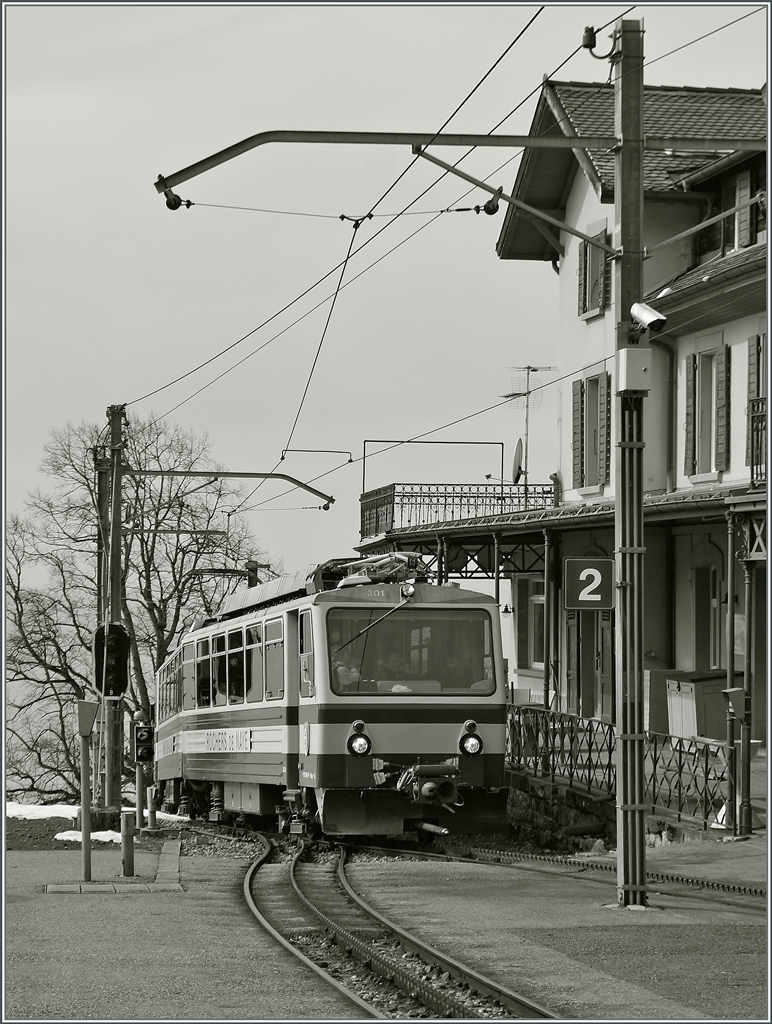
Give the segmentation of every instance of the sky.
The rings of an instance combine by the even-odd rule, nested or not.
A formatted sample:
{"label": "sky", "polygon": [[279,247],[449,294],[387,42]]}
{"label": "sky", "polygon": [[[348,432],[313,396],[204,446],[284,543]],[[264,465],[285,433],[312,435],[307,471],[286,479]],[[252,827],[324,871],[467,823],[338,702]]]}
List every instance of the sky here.
{"label": "sky", "polygon": [[[404,146],[278,145],[262,146],[179,186],[176,193],[194,205],[170,212],[153,182],[254,134],[275,129],[489,133],[527,134],[543,78],[605,82],[610,65],[579,48],[586,25],[599,29],[597,52],[605,55],[614,21],[622,15],[645,22],[646,84],[760,88],[767,76],[768,4],[390,4],[8,4],[4,4],[5,513],[21,512],[28,492],[48,484],[38,467],[50,430],[86,420],[103,426],[109,405],[126,403],[129,417],[162,417],[210,438],[213,457],[231,472],[281,472],[308,482],[336,499],[328,512],[312,494],[269,480],[245,502],[247,520],[263,548],[288,571],[351,553],[359,540],[359,493],[394,482],[479,483],[511,474],[514,446],[524,433],[524,404],[501,401],[520,386],[525,365],[556,368],[533,374],[545,387],[529,412],[529,479],[544,484],[556,469],[554,431],[560,375],[555,343],[557,280],[549,264],[499,261],[494,250],[504,216],[454,210],[484,203],[489,194],[448,176],[419,198],[442,174]],[[518,168],[517,150],[479,149],[462,163],[467,172],[509,192]],[[430,443],[410,443],[378,456],[382,443],[421,437]],[[463,151],[442,148],[436,155],[455,161]]]}

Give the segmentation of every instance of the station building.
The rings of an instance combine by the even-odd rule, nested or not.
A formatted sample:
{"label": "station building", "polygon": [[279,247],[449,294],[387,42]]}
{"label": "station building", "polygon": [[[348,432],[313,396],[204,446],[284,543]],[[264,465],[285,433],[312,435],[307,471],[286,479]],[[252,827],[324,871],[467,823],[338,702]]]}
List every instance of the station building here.
{"label": "station building", "polygon": [[[766,477],[767,296],[766,153],[748,152],[645,152],[643,186],[644,302],[667,319],[663,330],[646,332],[648,396],[644,402],[644,725],[650,736],[725,739],[726,704],[720,690],[751,677],[753,751],[765,751],[767,738]],[[614,612],[565,608],[565,558],[614,560],[615,469],[618,450],[614,410],[616,379],[613,260],[604,250],[508,205],[497,247],[499,259],[542,261],[559,310],[558,346],[561,387],[554,463],[542,484],[390,485],[362,495],[360,552],[367,554],[396,549],[421,551],[442,579],[493,579],[511,649],[510,678],[514,705],[542,706],[556,719],[587,723],[596,744],[614,745]],[[592,238],[614,243],[614,152],[533,148],[525,150],[511,195]],[[644,136],[764,138],[767,133],[766,90],[644,87]],[[544,80],[529,135],[612,136],[614,124],[613,85]]]}

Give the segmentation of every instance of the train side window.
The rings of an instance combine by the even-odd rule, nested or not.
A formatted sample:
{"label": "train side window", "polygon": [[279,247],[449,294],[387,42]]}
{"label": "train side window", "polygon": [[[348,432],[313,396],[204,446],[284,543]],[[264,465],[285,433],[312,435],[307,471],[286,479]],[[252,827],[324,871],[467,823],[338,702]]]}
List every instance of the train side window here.
{"label": "train side window", "polygon": [[283,624],[281,619],[265,622],[265,643],[264,647],[265,657],[265,676],[266,696],[267,700],[277,700],[282,698],[284,694],[284,673]]}
{"label": "train side window", "polygon": [[182,675],[182,710],[190,710],[195,708],[195,672],[194,649],[193,644],[185,644],[182,650],[182,663],[181,667]]}
{"label": "train side window", "polygon": [[182,702],[182,653],[178,650],[175,655],[174,668],[173,704],[171,710],[172,714],[178,714],[181,708]]}
{"label": "train side window", "polygon": [[211,680],[210,647],[209,638],[197,642],[196,663],[197,699],[197,707],[209,707],[211,703]]}
{"label": "train side window", "polygon": [[298,644],[299,649],[300,691],[302,696],[309,697],[314,695],[314,658],[311,611],[302,611],[299,616]]}
{"label": "train side window", "polygon": [[245,661],[246,677],[246,700],[250,703],[262,701],[263,697],[263,658],[262,635],[262,625],[258,623],[246,628],[246,657]]}
{"label": "train side window", "polygon": [[224,706],[227,701],[226,656],[226,641],[225,634],[212,637],[212,689],[213,703],[217,706]]}
{"label": "train side window", "polygon": [[165,687],[165,666],[163,666],[158,670],[157,681],[157,689],[158,709],[159,721],[163,721],[165,717],[164,711],[165,707],[164,695]]}
{"label": "train side window", "polygon": [[227,659],[228,665],[228,704],[239,704],[244,702],[244,681],[245,677],[244,666],[244,643],[243,632],[239,629],[228,633],[228,655]]}

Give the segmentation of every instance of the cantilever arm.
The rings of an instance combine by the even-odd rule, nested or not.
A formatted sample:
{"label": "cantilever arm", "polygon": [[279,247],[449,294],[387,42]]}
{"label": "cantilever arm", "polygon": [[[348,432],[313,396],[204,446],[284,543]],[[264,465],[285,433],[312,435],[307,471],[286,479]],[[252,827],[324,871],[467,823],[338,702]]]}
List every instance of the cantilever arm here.
{"label": "cantilever arm", "polygon": [[324,509],[328,510],[329,506],[335,502],[334,498],[291,476],[280,473],[210,471],[160,470],[149,470],[124,468],[123,475],[130,476],[150,477],[154,476],[183,477],[207,477],[213,482],[221,478],[240,478],[279,479],[284,480],[323,499],[325,503]]}

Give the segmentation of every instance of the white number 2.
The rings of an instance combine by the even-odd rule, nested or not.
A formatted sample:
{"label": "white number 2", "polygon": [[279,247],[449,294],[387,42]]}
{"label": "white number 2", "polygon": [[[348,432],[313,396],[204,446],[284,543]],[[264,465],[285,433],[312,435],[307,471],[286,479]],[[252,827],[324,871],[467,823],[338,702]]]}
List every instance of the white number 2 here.
{"label": "white number 2", "polygon": [[587,568],[582,571],[579,576],[580,581],[590,578],[592,581],[579,592],[578,600],[597,601],[601,601],[601,595],[592,592],[601,585],[602,576],[599,570],[592,568]]}

